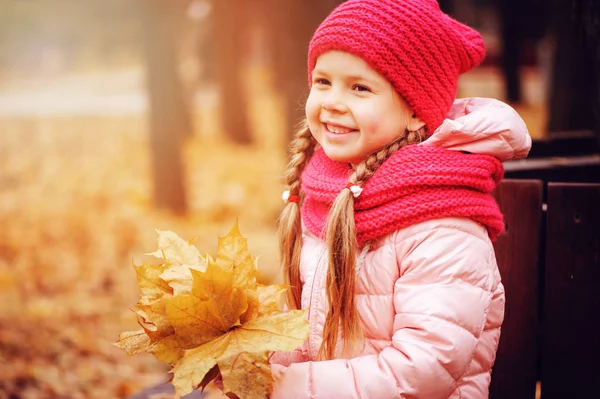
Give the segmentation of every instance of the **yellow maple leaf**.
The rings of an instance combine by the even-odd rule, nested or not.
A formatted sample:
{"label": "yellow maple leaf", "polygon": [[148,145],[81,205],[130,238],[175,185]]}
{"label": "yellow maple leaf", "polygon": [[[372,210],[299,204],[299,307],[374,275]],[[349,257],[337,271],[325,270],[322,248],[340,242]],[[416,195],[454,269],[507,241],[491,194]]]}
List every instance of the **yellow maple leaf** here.
{"label": "yellow maple leaf", "polygon": [[242,353],[220,358],[218,364],[224,383],[224,392],[239,393],[235,396],[242,398],[266,398],[271,393],[272,377],[267,354],[263,353],[256,353],[242,352]]}
{"label": "yellow maple leaf", "polygon": [[116,344],[117,346],[122,348],[130,355],[146,352],[150,343],[150,338],[142,328],[141,330],[125,332],[121,334],[119,340]]}
{"label": "yellow maple leaf", "polygon": [[202,257],[194,246],[168,231],[159,231],[158,250],[151,254],[165,261],[158,265],[145,263],[135,267],[141,292],[136,310],[142,330],[122,333],[115,344],[131,355],[146,352],[151,353],[160,360],[172,364],[173,382],[178,397],[204,386],[220,372],[225,392],[231,392],[241,398],[265,397],[270,391],[272,381],[268,359],[269,352],[293,350],[302,344],[309,334],[305,311],[282,312],[282,297],[288,287],[279,285],[263,286],[256,283],[257,259],[248,252],[247,241],[240,233],[236,222],[230,233],[220,238],[216,258]]}
{"label": "yellow maple leaf", "polygon": [[170,335],[162,337],[153,336],[153,333],[145,329],[135,331],[125,332],[121,334],[119,340],[114,344],[123,349],[130,355],[148,352],[153,354],[156,358],[163,362],[171,364],[175,363],[183,356],[183,351],[180,346],[174,335]]}
{"label": "yellow maple leaf", "polygon": [[192,243],[182,239],[173,232],[169,231],[156,230],[159,235],[158,242],[158,250],[149,254],[159,258],[164,258],[166,262],[176,265],[201,266],[201,257],[196,247],[192,245]]}
{"label": "yellow maple leaf", "polygon": [[[243,237],[239,231],[238,223],[236,221],[230,233],[223,237],[219,237],[218,243],[216,263],[222,268],[226,270],[233,268],[233,269],[246,266],[254,266],[254,257],[248,252],[247,239]],[[235,281],[236,285],[245,283],[243,281]]]}
{"label": "yellow maple leaf", "polygon": [[271,285],[259,285],[257,288],[258,300],[260,305],[259,308],[259,316],[268,315],[280,312],[283,308],[284,299],[284,295],[289,288],[288,286],[275,284]]}
{"label": "yellow maple leaf", "polygon": [[166,305],[167,317],[173,326],[178,340],[184,349],[194,348],[214,339],[226,333],[232,328],[240,325],[240,316],[246,311],[248,306],[246,292],[232,286],[232,274],[222,269],[215,264],[209,264],[207,270],[203,273],[193,270],[192,274],[194,281],[191,295],[179,295],[168,299]]}
{"label": "yellow maple leaf", "polygon": [[[294,310],[289,312],[270,315],[252,320],[234,329],[214,340],[197,348],[186,350],[182,358],[173,369],[173,384],[178,394],[184,395],[192,391],[202,380],[205,374],[210,371],[216,363],[219,367],[223,380],[225,392],[232,392],[241,398],[263,398],[270,389],[271,378],[269,368],[269,377],[266,385],[261,384],[262,377],[258,376],[257,381],[250,385],[244,383],[248,378],[247,374],[254,375],[257,371],[261,376],[268,366],[267,359],[269,352],[277,350],[289,351],[295,349],[304,342],[308,334],[308,325],[306,318],[305,311]],[[248,364],[238,368],[234,360],[238,356],[243,354],[245,360],[252,359],[255,369],[249,368]]]}
{"label": "yellow maple leaf", "polygon": [[162,265],[162,272],[159,277],[170,286],[175,295],[182,293],[190,293],[192,277],[189,270],[194,270],[205,271],[207,266],[208,257],[203,257],[192,243],[184,240],[179,237],[174,233],[169,231],[156,230],[159,235],[158,242],[158,250],[149,254],[158,258],[164,259],[168,266]]}
{"label": "yellow maple leaf", "polygon": [[259,301],[258,300],[256,275],[257,265],[257,257],[252,256],[248,250],[247,239],[242,236],[239,230],[237,220],[230,233],[223,237],[219,237],[218,244],[216,263],[225,270],[231,270],[233,274],[233,285],[237,288],[244,289],[248,296],[248,306],[246,312],[240,316],[243,323],[258,316]]}
{"label": "yellow maple leaf", "polygon": [[[167,363],[174,363],[183,355],[183,349],[176,338],[174,328],[166,316],[166,305],[165,300],[162,296],[157,299],[150,300],[142,294],[141,298],[137,305],[135,312],[139,317],[138,321],[143,330],[122,333],[116,345],[124,349],[130,354],[146,352],[154,354],[160,360]],[[156,276],[156,270],[149,268],[138,269],[138,276],[146,271]],[[142,278],[142,281],[148,281],[148,278]],[[171,295],[166,294],[168,298]],[[145,337],[141,336],[142,332]]]}
{"label": "yellow maple leaf", "polygon": [[173,290],[160,276],[164,270],[164,265],[155,265],[147,263],[143,263],[142,265],[133,265],[137,275],[137,280],[141,293],[140,302],[149,303],[161,298],[165,294],[172,294]]}

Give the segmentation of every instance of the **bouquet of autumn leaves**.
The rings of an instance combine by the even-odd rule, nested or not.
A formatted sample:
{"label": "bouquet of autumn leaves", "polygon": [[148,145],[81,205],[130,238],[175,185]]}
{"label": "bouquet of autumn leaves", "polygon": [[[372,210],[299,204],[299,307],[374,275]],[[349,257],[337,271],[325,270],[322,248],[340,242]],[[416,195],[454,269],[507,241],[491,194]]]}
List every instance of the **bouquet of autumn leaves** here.
{"label": "bouquet of autumn leaves", "polygon": [[296,310],[281,312],[279,303],[287,287],[279,285],[261,286],[256,281],[257,259],[248,252],[246,239],[241,236],[236,223],[229,235],[219,238],[216,258],[201,255],[195,246],[169,231],[158,231],[158,251],[150,254],[163,261],[158,265],[147,263],[134,265],[141,294],[135,310],[141,330],[122,333],[116,345],[126,350],[130,355],[147,352],[164,362],[171,364],[172,381],[178,398],[198,388],[203,388],[220,374],[224,393],[232,393],[243,399],[267,397],[271,390],[272,380],[268,358],[271,351],[292,351],[304,342],[309,332],[305,311]]}

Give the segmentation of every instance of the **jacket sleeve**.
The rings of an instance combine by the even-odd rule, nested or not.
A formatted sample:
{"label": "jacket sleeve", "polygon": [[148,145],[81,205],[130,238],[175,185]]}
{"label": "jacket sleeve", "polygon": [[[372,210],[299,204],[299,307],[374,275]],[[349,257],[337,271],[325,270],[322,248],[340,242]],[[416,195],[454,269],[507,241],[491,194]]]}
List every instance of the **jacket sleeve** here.
{"label": "jacket sleeve", "polygon": [[451,395],[473,359],[477,344],[486,322],[489,305],[491,301],[495,266],[493,249],[489,240],[454,227],[441,226],[432,231],[422,231],[410,237],[396,238],[397,259],[401,277],[394,284],[394,327],[391,345],[378,354],[358,357],[349,360],[341,359],[325,361],[297,363],[287,366],[273,365],[274,385],[273,398],[363,398],[383,398],[446,399]]}

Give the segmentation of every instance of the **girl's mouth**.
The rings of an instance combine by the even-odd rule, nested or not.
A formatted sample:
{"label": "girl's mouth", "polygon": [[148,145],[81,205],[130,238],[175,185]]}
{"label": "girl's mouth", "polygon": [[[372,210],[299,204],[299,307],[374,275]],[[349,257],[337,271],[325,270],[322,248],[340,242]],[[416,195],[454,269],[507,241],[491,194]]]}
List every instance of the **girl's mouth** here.
{"label": "girl's mouth", "polygon": [[357,130],[344,127],[338,125],[334,125],[326,123],[323,123],[323,125],[328,134],[329,133],[335,135],[342,135],[354,132],[357,132]]}

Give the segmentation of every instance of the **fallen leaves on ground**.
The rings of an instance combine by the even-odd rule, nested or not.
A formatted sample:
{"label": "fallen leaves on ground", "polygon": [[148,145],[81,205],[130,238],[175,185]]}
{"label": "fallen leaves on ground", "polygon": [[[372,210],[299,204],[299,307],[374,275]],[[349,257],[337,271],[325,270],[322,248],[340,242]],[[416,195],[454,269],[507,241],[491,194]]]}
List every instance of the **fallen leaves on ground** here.
{"label": "fallen leaves on ground", "polygon": [[147,352],[172,365],[173,384],[179,397],[207,384],[219,374],[214,367],[217,366],[221,376],[225,393],[232,393],[241,398],[265,398],[270,393],[272,380],[268,359],[269,352],[280,350],[288,351],[299,347],[307,338],[308,328],[305,311],[295,310],[283,313],[278,305],[286,288],[280,285],[262,286],[256,283],[257,259],[248,252],[247,241],[240,233],[236,223],[229,234],[219,239],[216,258],[201,255],[193,244],[182,239],[170,231],[159,231],[158,250],[150,255],[163,259],[162,263],[134,265],[141,293],[135,312],[140,317],[141,330],[122,333],[116,345],[132,355]]}
{"label": "fallen leaves on ground", "polygon": [[[229,227],[236,216],[244,221],[244,233],[251,238],[251,247],[260,257],[259,282],[279,281],[275,240],[275,224],[281,205],[280,173],[285,163],[280,107],[264,78],[251,76],[255,91],[250,105],[256,144],[249,147],[229,143],[220,129],[214,103],[202,102],[192,110],[200,122],[184,146],[185,181],[189,211],[184,217],[154,208],[152,200],[152,162],[145,114],[62,114],[0,115],[0,278],[0,398],[11,397],[42,399],[123,399],[166,381],[169,366],[149,354],[132,356],[110,344],[120,332],[134,329],[138,326],[128,307],[137,302],[136,274],[130,264],[132,258],[140,264],[143,252],[154,246],[157,237],[153,227],[168,228],[188,237],[198,234],[198,242],[211,244],[205,251],[215,253],[217,241],[212,239]],[[54,88],[57,101],[71,101],[52,76],[42,79]],[[121,91],[122,85],[108,76],[99,84],[108,92]],[[85,76],[78,76],[76,85],[97,85]],[[205,392],[206,398],[222,398],[210,385]],[[33,90],[29,76],[17,84]]]}

